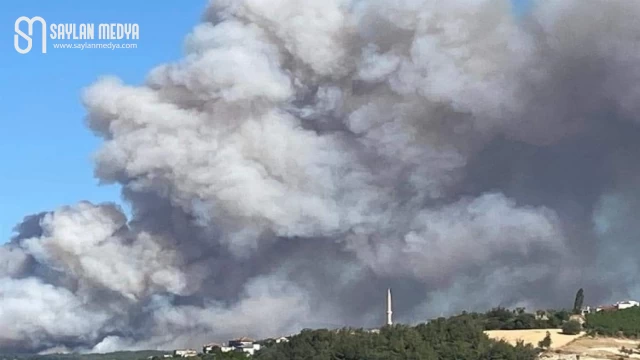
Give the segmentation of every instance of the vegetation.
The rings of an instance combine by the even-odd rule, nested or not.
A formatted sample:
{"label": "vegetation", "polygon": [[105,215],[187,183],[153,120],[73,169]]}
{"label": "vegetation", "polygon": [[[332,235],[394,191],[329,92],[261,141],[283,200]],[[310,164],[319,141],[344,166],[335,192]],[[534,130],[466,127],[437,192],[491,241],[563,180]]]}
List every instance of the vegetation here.
{"label": "vegetation", "polygon": [[191,360],[234,360],[247,360],[247,354],[239,352],[227,352],[225,353],[218,351],[213,353],[201,355],[198,357],[191,357],[186,359]]}
{"label": "vegetation", "polygon": [[80,354],[76,353],[62,354],[36,355],[37,354],[0,354],[0,360],[134,360],[147,359],[151,357],[155,357],[162,358],[162,355],[170,352],[148,350],[150,351],[124,351],[101,354]]}
{"label": "vegetation", "polygon": [[477,314],[478,318],[482,321],[484,330],[503,330],[526,329],[544,329],[559,328],[563,323],[569,319],[570,313],[565,310],[541,310],[537,311],[535,315],[530,313],[526,313],[524,308],[518,308],[514,310],[499,307],[491,310],[484,314]]}
{"label": "vegetation", "polygon": [[549,331],[547,331],[545,336],[538,344],[538,346],[542,349],[549,349],[552,343],[551,335]]}
{"label": "vegetation", "polygon": [[583,306],[584,300],[584,292],[582,288],[581,288],[577,291],[574,303],[573,312],[575,314],[581,314],[581,310]]}
{"label": "vegetation", "polygon": [[614,311],[603,311],[587,315],[585,328],[587,329],[588,333],[592,335],[613,336],[619,337],[622,336],[630,338],[640,338],[640,307],[631,307],[631,308]]}
{"label": "vegetation", "polygon": [[579,334],[582,330],[582,326],[581,323],[575,320],[571,320],[566,322],[562,325],[562,333],[568,335],[575,335]]}
{"label": "vegetation", "polygon": [[347,328],[336,331],[326,330],[304,330],[299,334],[290,338],[289,342],[279,343],[261,350],[254,357],[258,359],[271,360],[288,359],[292,360],[305,359],[313,360],[336,359],[348,360],[355,359],[379,360],[386,359],[423,359],[427,360],[474,359],[534,360],[539,351],[531,345],[518,344],[513,346],[503,341],[491,340],[484,334],[482,320],[474,314],[464,314],[447,319],[441,318],[414,327],[402,325],[395,325],[382,328],[379,333]]}
{"label": "vegetation", "polygon": [[638,351],[631,348],[627,348],[623,346],[622,346],[620,350],[619,351],[624,354],[629,355],[631,355],[635,353],[636,353],[637,355]]}
{"label": "vegetation", "polygon": [[[21,354],[0,354],[0,360],[164,360],[164,354],[170,354],[173,352],[167,351],[123,351],[101,354],[78,354],[74,353],[68,354],[31,355]],[[246,354],[234,352],[222,353],[218,351],[211,354],[199,354],[198,356],[185,358],[191,360],[247,360]]]}
{"label": "vegetation", "polygon": [[[447,319],[440,318],[415,326],[398,325],[385,327],[378,332],[347,328],[339,330],[304,330],[299,334],[291,337],[289,342],[276,343],[272,341],[262,341],[263,349],[257,352],[254,358],[269,360],[289,359],[294,360],[298,359],[319,360],[325,359],[340,360],[360,359],[364,360],[389,359],[455,359],[460,360],[474,359],[531,360],[535,359],[540,350],[549,348],[551,344],[550,333],[538,344],[539,348],[520,342],[514,346],[506,342],[489,339],[482,330],[542,329],[559,328],[564,323],[569,323],[570,312],[565,310],[539,310],[535,314],[526,312],[524,308],[510,309],[498,307],[483,313],[464,313]],[[0,355],[0,360],[159,360],[168,352],[152,351],[140,351],[138,352],[120,352],[105,354],[4,355]],[[219,360],[246,359],[246,354],[233,352],[223,353],[218,351],[210,354],[201,354],[189,360]],[[599,317],[591,324],[600,324],[598,329],[606,329],[607,320]],[[633,321],[640,325],[640,310]]]}

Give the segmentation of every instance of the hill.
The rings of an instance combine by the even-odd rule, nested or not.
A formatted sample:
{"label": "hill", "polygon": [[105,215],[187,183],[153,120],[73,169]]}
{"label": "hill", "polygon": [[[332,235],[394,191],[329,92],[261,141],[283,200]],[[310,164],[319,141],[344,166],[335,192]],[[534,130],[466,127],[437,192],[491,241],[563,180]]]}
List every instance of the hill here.
{"label": "hill", "polygon": [[[448,318],[440,318],[415,326],[397,325],[381,329],[379,333],[349,328],[336,331],[323,329],[317,330],[304,330],[299,334],[291,337],[290,342],[269,346],[258,352],[254,357],[264,359],[308,359],[312,360],[329,359],[445,359],[476,359],[493,358],[526,360],[535,358],[538,353],[536,341],[530,341],[531,336],[521,337],[522,331],[530,331],[537,340],[538,333],[545,334],[546,330],[535,329],[555,329],[569,317],[569,312],[550,310],[527,313],[523,307],[514,310],[498,307],[483,313],[464,313]],[[0,355],[0,360],[139,360],[153,357],[160,358],[168,352],[156,351],[138,351],[102,354]],[[221,353],[213,355],[201,355],[191,360],[204,360],[237,358],[242,354]],[[559,344],[559,339],[552,342]]]}
{"label": "hill", "polygon": [[640,338],[640,307],[631,307],[631,308],[614,311],[603,311],[587,315],[585,327],[589,334],[595,335],[621,337],[632,338]]}
{"label": "hill", "polygon": [[254,358],[268,360],[286,359],[290,360],[307,359],[313,360],[336,359],[348,360],[365,359],[378,360],[397,359],[407,359],[444,360],[463,359],[468,360],[477,359],[534,360],[539,352],[531,345],[526,345],[521,342],[513,345],[501,340],[492,340],[484,333],[482,320],[470,314],[464,314],[447,319],[441,318],[417,326],[395,325],[382,328],[379,333],[371,332],[360,329],[343,329],[339,331],[319,330],[304,330],[299,334],[292,337],[289,342],[274,345],[258,352]]}
{"label": "hill", "polygon": [[0,354],[0,360],[135,360],[146,359],[155,356],[160,357],[170,352],[162,351],[144,350],[146,351],[124,351],[100,354],[80,354],[76,353],[64,354],[49,354],[45,355],[27,354]]}

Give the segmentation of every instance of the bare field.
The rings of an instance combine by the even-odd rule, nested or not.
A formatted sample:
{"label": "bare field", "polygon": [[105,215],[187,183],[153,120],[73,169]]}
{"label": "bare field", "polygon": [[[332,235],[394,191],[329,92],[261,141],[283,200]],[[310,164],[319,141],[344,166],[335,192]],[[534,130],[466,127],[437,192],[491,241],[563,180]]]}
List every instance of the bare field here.
{"label": "bare field", "polygon": [[574,335],[565,335],[561,333],[561,329],[534,329],[530,330],[496,330],[484,331],[490,338],[498,340],[502,339],[514,345],[519,340],[523,340],[525,344],[530,343],[534,346],[537,346],[539,341],[543,340],[548,330],[550,332],[552,341],[551,346],[552,349],[556,349],[564,346],[582,336],[584,334]]}
{"label": "bare field", "polygon": [[[522,340],[526,343],[530,343],[537,347],[538,342],[546,336],[546,330],[550,332],[552,340],[551,350],[542,354],[540,358],[546,360],[577,360],[579,355],[579,360],[617,360],[621,358],[632,360],[640,360],[640,340],[620,339],[615,338],[582,336],[585,334],[575,335],[562,335],[560,329],[536,329],[534,330],[504,330],[484,331],[490,338],[498,340],[502,339],[510,343],[515,344],[517,340]],[[636,350],[633,354],[624,354],[619,351],[623,347]]]}
{"label": "bare field", "polygon": [[630,349],[637,349],[640,344],[638,340],[621,339],[601,337],[583,337],[557,350],[556,354],[547,354],[544,358],[551,360],[575,359],[576,355],[580,355],[580,360],[616,360],[622,357],[628,359],[640,359],[640,354],[636,353],[632,354],[622,354],[619,350],[623,347]]}

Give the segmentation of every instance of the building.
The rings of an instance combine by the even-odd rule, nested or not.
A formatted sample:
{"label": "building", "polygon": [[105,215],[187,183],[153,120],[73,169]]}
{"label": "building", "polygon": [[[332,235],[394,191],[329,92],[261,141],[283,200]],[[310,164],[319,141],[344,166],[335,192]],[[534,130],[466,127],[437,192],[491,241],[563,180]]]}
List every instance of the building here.
{"label": "building", "polygon": [[[233,351],[246,353],[248,355],[254,355],[256,351],[261,350],[261,345],[257,343],[252,339],[244,337],[228,341],[228,345],[226,346],[215,343],[208,344],[203,346],[203,353],[207,354],[215,352],[217,350],[224,353]],[[287,338],[283,337],[276,340],[276,344],[283,341],[289,341]]]}
{"label": "building", "polygon": [[586,316],[586,315],[591,313],[592,312],[592,308],[589,306],[584,306],[586,307],[582,307],[580,313],[582,314],[580,315]]}
{"label": "building", "polygon": [[223,346],[219,344],[215,343],[210,343],[212,344],[207,344],[203,346],[203,354],[207,354],[215,352],[217,350],[221,350],[221,349]]}
{"label": "building", "polygon": [[228,346],[233,347],[238,347],[249,346],[255,343],[256,342],[252,339],[246,337],[242,337],[237,339],[231,340],[228,342]]}
{"label": "building", "polygon": [[390,287],[387,292],[387,303],[386,316],[387,320],[386,321],[386,325],[390,326],[393,324],[392,317],[392,297]]}
{"label": "building", "polygon": [[629,308],[637,306],[639,306],[640,304],[639,302],[631,300],[626,300],[628,301],[622,301],[618,302],[615,304],[618,310],[626,309]]}
{"label": "building", "polygon": [[229,341],[228,347],[232,348],[234,352],[243,352],[253,356],[255,352],[261,349],[261,345],[257,343],[253,340],[248,338],[241,338]]}
{"label": "building", "polygon": [[289,339],[285,337],[281,337],[276,339],[275,338],[275,343],[288,342],[289,342]]}
{"label": "building", "polygon": [[196,350],[188,349],[184,349],[180,350],[175,350],[173,355],[175,356],[173,357],[193,357],[198,355],[197,351]]}
{"label": "building", "polygon": [[257,343],[252,339],[244,337],[238,339],[232,340],[228,342],[228,347],[233,349],[233,351],[246,353],[252,355],[261,348],[261,345]]}
{"label": "building", "polygon": [[601,305],[596,308],[596,312],[607,311],[615,311],[617,310],[617,306],[615,305]]}
{"label": "building", "polygon": [[627,300],[625,301],[621,301],[614,303],[616,304],[598,306],[595,310],[595,312],[606,311],[613,311],[627,309],[633,307],[640,306],[640,302],[631,300]]}

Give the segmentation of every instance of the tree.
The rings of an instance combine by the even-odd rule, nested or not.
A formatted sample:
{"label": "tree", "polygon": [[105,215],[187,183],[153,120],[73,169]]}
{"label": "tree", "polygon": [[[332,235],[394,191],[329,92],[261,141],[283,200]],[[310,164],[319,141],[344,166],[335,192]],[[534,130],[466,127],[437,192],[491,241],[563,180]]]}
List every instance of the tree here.
{"label": "tree", "polygon": [[582,325],[577,321],[575,320],[571,320],[566,322],[562,325],[562,332],[563,334],[572,335],[576,335],[580,333],[582,329]]}
{"label": "tree", "polygon": [[602,311],[586,315],[586,321],[585,328],[592,334],[596,334],[606,336],[614,336],[612,337],[623,336],[629,338],[640,338],[640,307],[633,307],[615,311]]}
{"label": "tree", "polygon": [[583,306],[584,298],[584,292],[582,288],[580,288],[577,292],[575,297],[573,311],[574,314],[580,314]]}
{"label": "tree", "polygon": [[538,346],[539,347],[543,349],[549,349],[552,343],[551,335],[549,331],[548,332],[547,330],[546,335],[543,339],[544,340],[539,341]]}
{"label": "tree", "polygon": [[403,360],[455,360],[459,359],[472,360],[494,359],[509,360],[534,360],[539,352],[530,344],[519,343],[514,346],[505,341],[491,340],[483,331],[485,319],[479,314],[468,313],[448,318],[439,318],[415,326],[399,325],[385,326],[377,332],[349,328],[338,330],[307,330],[291,337],[289,342],[278,343],[262,349],[252,357],[257,360],[326,360],[330,359],[349,360]]}

